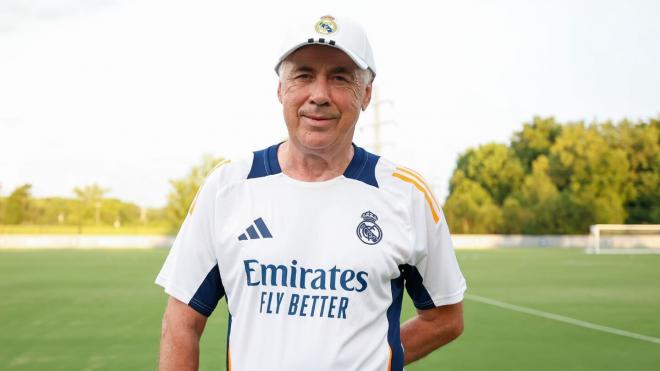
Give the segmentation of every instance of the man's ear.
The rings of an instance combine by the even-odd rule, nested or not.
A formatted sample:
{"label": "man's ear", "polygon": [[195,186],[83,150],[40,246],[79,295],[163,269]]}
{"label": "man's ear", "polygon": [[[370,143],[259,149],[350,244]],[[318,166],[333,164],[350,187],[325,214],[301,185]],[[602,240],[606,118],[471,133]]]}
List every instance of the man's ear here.
{"label": "man's ear", "polygon": [[365,111],[369,104],[372,96],[373,82],[369,82],[366,87],[365,90],[365,94],[362,101],[362,111]]}
{"label": "man's ear", "polygon": [[279,102],[282,103],[282,85],[281,81],[278,81],[277,94]]}

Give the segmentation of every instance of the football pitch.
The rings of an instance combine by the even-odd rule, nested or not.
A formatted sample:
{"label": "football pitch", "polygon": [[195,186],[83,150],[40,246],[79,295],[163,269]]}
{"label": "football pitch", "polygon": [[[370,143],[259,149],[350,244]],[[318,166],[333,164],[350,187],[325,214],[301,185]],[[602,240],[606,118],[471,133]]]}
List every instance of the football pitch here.
{"label": "football pitch", "polygon": [[[433,370],[660,370],[660,255],[588,255],[579,250],[544,248],[459,251],[458,256],[468,283],[468,296],[465,301],[465,332],[459,339],[405,369],[414,371]],[[161,317],[167,297],[153,281],[168,251],[155,250],[76,250],[38,251],[0,250],[0,370],[156,370]],[[225,370],[226,308],[223,302],[211,317],[202,340],[201,370]],[[413,315],[414,309],[406,298],[401,320]],[[296,348],[288,351],[295,356]]]}

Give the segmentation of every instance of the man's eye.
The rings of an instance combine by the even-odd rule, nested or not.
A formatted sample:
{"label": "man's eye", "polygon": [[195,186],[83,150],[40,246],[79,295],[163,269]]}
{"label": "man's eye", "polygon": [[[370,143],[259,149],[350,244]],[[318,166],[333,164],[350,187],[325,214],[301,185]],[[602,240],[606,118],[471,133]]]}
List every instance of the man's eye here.
{"label": "man's eye", "polygon": [[349,81],[347,77],[339,75],[333,77],[333,80],[341,82],[347,82]]}
{"label": "man's eye", "polygon": [[295,76],[296,81],[297,80],[306,80],[311,78],[311,74],[299,74]]}

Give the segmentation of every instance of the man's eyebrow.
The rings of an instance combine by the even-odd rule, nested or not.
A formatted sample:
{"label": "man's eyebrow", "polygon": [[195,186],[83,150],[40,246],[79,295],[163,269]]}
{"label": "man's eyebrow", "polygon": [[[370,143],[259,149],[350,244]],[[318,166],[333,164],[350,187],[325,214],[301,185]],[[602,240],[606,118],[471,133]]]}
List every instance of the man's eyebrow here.
{"label": "man's eyebrow", "polygon": [[354,71],[351,69],[341,66],[337,67],[336,67],[330,70],[330,73],[335,74],[347,74],[352,75]]}
{"label": "man's eyebrow", "polygon": [[[354,73],[354,69],[349,68],[341,66],[340,66],[332,68],[329,72],[332,74],[347,74],[351,75]],[[314,72],[313,68],[305,65],[301,65],[293,68],[292,72]]]}
{"label": "man's eyebrow", "polygon": [[293,72],[313,72],[313,69],[310,67],[305,65],[301,65],[299,66],[295,66],[297,67],[293,68]]}

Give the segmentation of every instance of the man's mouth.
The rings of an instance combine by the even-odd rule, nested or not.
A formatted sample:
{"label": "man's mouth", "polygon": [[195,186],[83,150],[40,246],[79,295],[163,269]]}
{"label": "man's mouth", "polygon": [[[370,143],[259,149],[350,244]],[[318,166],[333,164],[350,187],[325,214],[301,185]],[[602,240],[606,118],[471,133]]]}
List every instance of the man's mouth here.
{"label": "man's mouth", "polygon": [[336,119],[336,117],[332,116],[317,115],[307,114],[300,115],[308,120],[307,121],[314,125],[326,125],[330,123]]}

